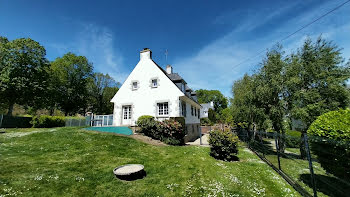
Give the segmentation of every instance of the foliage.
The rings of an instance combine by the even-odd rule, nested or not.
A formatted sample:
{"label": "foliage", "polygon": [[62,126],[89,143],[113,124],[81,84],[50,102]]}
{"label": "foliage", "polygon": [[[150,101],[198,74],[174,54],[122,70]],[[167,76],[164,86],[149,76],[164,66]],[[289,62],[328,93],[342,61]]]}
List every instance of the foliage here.
{"label": "foliage", "polygon": [[113,113],[113,105],[110,101],[118,90],[119,83],[118,83],[111,77],[107,74],[106,75],[102,73],[94,73],[92,78],[89,81],[88,87],[89,93],[91,97],[90,101],[89,101],[92,108],[92,111],[97,114],[109,114]]}
{"label": "foliage", "polygon": [[222,123],[232,126],[234,126],[235,122],[234,121],[233,114],[231,108],[226,108],[222,110],[219,116],[219,121]]}
{"label": "foliage", "polygon": [[223,131],[219,130],[215,130],[210,132],[209,141],[210,146],[211,144],[210,153],[211,155],[216,158],[227,161],[238,160],[237,153],[238,155],[238,137],[234,135],[231,131],[227,130]]}
{"label": "foliage", "polygon": [[175,145],[182,145],[184,142],[185,133],[182,124],[174,119],[172,119],[161,121],[156,121],[153,116],[145,115],[138,117],[137,124],[140,128],[140,132],[147,136],[148,136],[154,139],[160,140],[168,144]]}
{"label": "foliage", "polygon": [[43,128],[60,127],[64,127],[65,125],[65,117],[59,116],[51,116],[44,115],[40,116],[34,116],[31,122],[32,126],[36,128]]}
{"label": "foliage", "polygon": [[62,57],[57,59],[51,63],[50,73],[52,78],[53,87],[51,90],[54,97],[55,105],[63,111],[65,112],[65,115],[78,113],[85,110],[87,107],[88,103],[87,101],[89,96],[88,87],[88,83],[92,75],[92,64],[88,61],[86,57],[82,56],[78,56],[72,53],[67,53]]}
{"label": "foliage", "polygon": [[350,180],[350,109],[343,110],[341,109],[337,111],[332,111],[324,114],[318,117],[311,125],[308,130],[309,135],[310,134],[314,136],[310,136],[311,146],[312,151],[316,154],[319,161],[324,169],[329,172],[337,176]]}
{"label": "foliage", "polygon": [[209,90],[199,89],[201,90],[196,90],[198,101],[200,103],[210,103],[212,100],[214,103],[214,108],[216,113],[220,113],[223,109],[227,108],[228,104],[228,101],[226,97],[218,90]]}
{"label": "foliage", "polygon": [[285,139],[286,147],[291,148],[298,148],[303,141],[302,142],[301,136],[301,132],[297,131],[287,130],[286,132]]}
{"label": "foliage", "polygon": [[340,51],[337,46],[330,42],[325,40],[320,37],[314,42],[310,39],[305,40],[303,47],[295,54],[291,54],[290,61],[286,70],[286,87],[287,91],[286,98],[291,117],[295,119],[300,120],[305,124],[305,128],[303,132],[305,132],[311,124],[317,117],[326,112],[346,107],[349,102],[349,92],[346,90],[345,81],[350,78],[350,73],[349,66],[340,66],[343,61],[340,55]]}
{"label": "foliage", "polygon": [[208,125],[212,126],[213,125],[211,121],[207,118],[201,118],[200,120],[200,124],[203,126],[210,126]]}
{"label": "foliage", "polygon": [[324,137],[335,140],[341,140],[350,141],[350,109],[341,109],[337,111],[332,111],[324,114],[318,117],[311,125],[308,130],[309,134],[321,137]]}
{"label": "foliage", "polygon": [[[15,116],[3,115],[2,117],[3,119],[1,120],[0,121],[1,123],[0,128],[28,128],[32,127],[31,120],[32,122],[32,117],[27,117]],[[1,115],[0,118],[1,119]]]}
{"label": "foliage", "polygon": [[209,108],[208,113],[208,119],[210,120],[211,124],[212,124],[216,122],[216,113],[213,109]]}
{"label": "foliage", "polygon": [[6,103],[8,107],[8,115],[12,115],[13,106],[16,104],[31,106],[38,108],[40,108],[44,101],[45,94],[43,92],[47,91],[48,83],[47,71],[49,64],[48,60],[45,58],[46,52],[45,48],[35,41],[29,38],[21,38],[10,41],[3,37],[0,37],[0,98],[2,103]]}
{"label": "foliage", "polygon": [[151,137],[155,139],[160,139],[161,136],[160,136],[158,128],[158,123],[154,118],[153,116],[145,115],[139,117],[136,123],[139,128],[140,128],[139,132],[142,133],[147,136]]}
{"label": "foliage", "polygon": [[175,145],[180,145],[184,144],[184,140],[185,134],[183,127],[180,123],[176,121],[171,119],[167,119],[158,123],[158,129],[161,136],[161,141],[162,141],[168,144]]}

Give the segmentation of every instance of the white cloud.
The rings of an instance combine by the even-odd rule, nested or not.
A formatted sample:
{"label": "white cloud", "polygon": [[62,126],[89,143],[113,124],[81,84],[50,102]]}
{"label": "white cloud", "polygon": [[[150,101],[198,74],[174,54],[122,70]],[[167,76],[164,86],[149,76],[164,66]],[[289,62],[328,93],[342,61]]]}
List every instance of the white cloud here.
{"label": "white cloud", "polygon": [[115,46],[115,40],[113,34],[110,29],[96,25],[97,24],[77,23],[73,23],[81,28],[76,34],[71,43],[52,43],[48,45],[57,50],[58,53],[62,55],[70,51],[79,55],[85,56],[91,63],[92,61],[96,73],[97,72],[101,72],[105,74],[109,73],[108,74],[113,77],[117,82],[123,82],[129,74],[125,72],[123,62],[123,58],[122,56]]}
{"label": "white cloud", "polygon": [[[177,70],[187,81],[190,86],[195,89],[218,89],[226,96],[231,96],[231,88],[233,81],[239,79],[246,73],[258,68],[258,65],[265,53],[264,52],[241,65],[234,67],[236,65],[260,51],[271,47],[285,36],[299,28],[334,7],[334,3],[326,3],[288,20],[288,21],[271,31],[262,36],[242,39],[242,34],[252,31],[256,28],[272,21],[278,21],[277,19],[286,11],[293,8],[296,4],[288,6],[271,13],[266,16],[266,10],[258,10],[255,14],[244,19],[239,26],[233,27],[232,31],[226,35],[208,44],[194,55],[186,58],[176,59],[173,64],[175,73]],[[320,23],[314,24],[282,43],[287,53],[295,49],[301,45],[307,34],[311,37],[318,36],[321,34],[325,37],[335,41],[335,43],[345,46],[350,44],[350,39],[344,37],[349,34],[350,20],[344,20],[343,18],[350,19],[346,14],[346,9],[341,11]],[[338,19],[336,18],[341,18],[343,22],[335,25],[333,21]],[[348,51],[344,51],[344,57],[349,57]],[[221,16],[215,21],[225,21]],[[223,16],[233,17],[229,14]],[[336,40],[341,37],[344,40]],[[226,21],[230,21],[229,17]]]}

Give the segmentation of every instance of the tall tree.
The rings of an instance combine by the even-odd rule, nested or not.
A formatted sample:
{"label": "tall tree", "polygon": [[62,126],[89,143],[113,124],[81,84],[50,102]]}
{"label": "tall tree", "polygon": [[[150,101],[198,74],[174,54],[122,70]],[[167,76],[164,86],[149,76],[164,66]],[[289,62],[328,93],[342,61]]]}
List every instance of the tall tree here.
{"label": "tall tree", "polygon": [[201,90],[196,90],[198,101],[200,103],[208,103],[212,101],[214,102],[214,106],[215,112],[219,114],[223,109],[227,108],[228,104],[228,101],[226,97],[218,90],[209,90],[199,89]]}
{"label": "tall tree", "polygon": [[[349,103],[349,92],[346,88],[346,82],[350,77],[350,69],[349,64],[344,66],[342,65],[343,61],[339,48],[331,42],[328,42],[320,37],[314,42],[309,38],[305,41],[302,48],[300,48],[296,54],[292,54],[288,66],[286,73],[286,100],[288,104],[288,111],[291,117],[296,120],[300,120],[303,122],[302,133],[302,138],[308,128],[315,119],[322,114],[331,111],[347,107]],[[301,146],[301,153],[302,157],[305,157],[305,151],[303,146]]]}
{"label": "tall tree", "polygon": [[62,57],[57,59],[51,63],[50,73],[53,80],[52,81],[54,89],[53,90],[55,93],[55,100],[56,106],[66,113],[64,115],[73,115],[80,112],[85,112],[85,110],[88,105],[88,99],[89,95],[88,88],[88,83],[92,76],[92,63],[89,63],[86,57],[82,56],[78,56],[72,53],[67,53]]}
{"label": "tall tree", "polygon": [[253,125],[255,130],[257,126],[258,127],[262,127],[264,121],[266,117],[265,117],[263,109],[259,107],[257,101],[256,88],[257,86],[256,75],[250,76],[245,74],[243,78],[239,80],[234,82],[232,89],[233,98],[231,102],[232,104],[231,106],[234,119],[239,125],[237,126],[245,126],[249,129],[251,129]]}
{"label": "tall tree", "polygon": [[93,77],[90,82],[89,86],[89,90],[91,97],[91,101],[93,109],[92,108],[93,112],[100,114],[109,114],[113,112],[113,107],[112,103],[109,102],[118,90],[119,83],[115,81],[112,77],[107,74],[106,75],[102,73],[94,73]]}
{"label": "tall tree", "polygon": [[7,103],[8,107],[8,115],[12,115],[13,108],[14,104],[18,104],[40,108],[43,100],[45,97],[45,91],[48,85],[47,78],[48,78],[47,71],[49,64],[48,60],[45,58],[46,54],[45,48],[35,41],[29,38],[22,38],[11,41],[3,37],[0,37],[0,96],[3,103]]}
{"label": "tall tree", "polygon": [[283,125],[283,123],[285,116],[285,103],[283,97],[285,89],[284,83],[285,81],[284,75],[286,66],[286,61],[283,55],[282,46],[278,45],[276,47],[267,53],[266,57],[263,61],[260,71],[257,75],[256,80],[258,84],[255,93],[257,97],[257,105],[259,108],[263,108],[266,116],[271,121],[273,129],[278,135],[278,144],[281,151],[284,151],[284,145],[283,136],[285,132]]}

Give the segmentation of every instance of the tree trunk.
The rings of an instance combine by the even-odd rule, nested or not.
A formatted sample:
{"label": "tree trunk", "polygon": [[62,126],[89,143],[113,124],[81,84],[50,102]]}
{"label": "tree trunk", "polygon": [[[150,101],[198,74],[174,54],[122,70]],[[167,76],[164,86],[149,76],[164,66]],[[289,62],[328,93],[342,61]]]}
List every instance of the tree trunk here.
{"label": "tree trunk", "polygon": [[14,105],[14,103],[10,103],[8,109],[8,113],[7,114],[8,116],[12,116]]}
{"label": "tree trunk", "polygon": [[299,146],[300,150],[300,155],[301,159],[306,159],[306,152],[304,140],[304,137],[306,133],[306,131],[302,131],[300,141],[300,148]]}

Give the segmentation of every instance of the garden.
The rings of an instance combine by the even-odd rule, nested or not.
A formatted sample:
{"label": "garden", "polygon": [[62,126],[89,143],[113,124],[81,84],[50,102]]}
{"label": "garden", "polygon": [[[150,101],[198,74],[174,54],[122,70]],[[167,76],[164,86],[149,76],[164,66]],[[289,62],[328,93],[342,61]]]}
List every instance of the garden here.
{"label": "garden", "polygon": [[[239,161],[229,162],[215,159],[210,156],[210,148],[195,146],[157,146],[144,143],[129,137],[120,136],[109,133],[102,133],[86,130],[76,127],[7,129],[5,134],[0,134],[0,154],[1,158],[0,167],[0,196],[13,196],[17,195],[32,196],[56,196],[60,195],[71,196],[300,196],[297,192],[280,176],[241,143],[238,147],[238,153]],[[130,163],[139,163],[145,166],[147,177],[134,181],[122,181],[115,178],[112,171],[115,167]]]}

